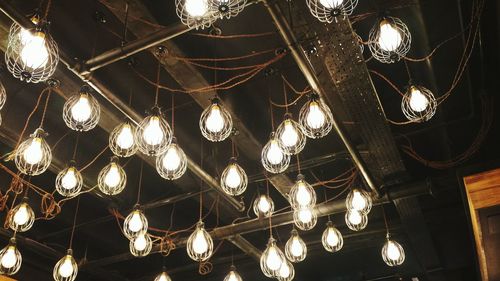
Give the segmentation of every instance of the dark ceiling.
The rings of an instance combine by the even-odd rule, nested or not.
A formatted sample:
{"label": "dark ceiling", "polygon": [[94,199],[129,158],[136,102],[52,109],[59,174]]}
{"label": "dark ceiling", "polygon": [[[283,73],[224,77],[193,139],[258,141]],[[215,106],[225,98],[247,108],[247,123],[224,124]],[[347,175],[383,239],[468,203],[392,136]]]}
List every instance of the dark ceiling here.
{"label": "dark ceiling", "polygon": [[[380,255],[386,232],[381,207],[377,205],[370,214],[368,228],[358,233],[346,228],[343,212],[331,216],[345,237],[344,249],[334,254],[327,253],[321,246],[321,234],[327,219],[322,216],[313,230],[300,233],[310,248],[307,259],[295,267],[297,280],[343,281],[348,280],[478,280],[472,239],[470,234],[466,207],[460,190],[461,170],[472,166],[487,167],[499,157],[498,115],[492,113],[497,106],[500,24],[500,2],[486,0],[479,31],[468,64],[459,83],[431,120],[422,124],[395,125],[379,118],[403,121],[399,94],[378,76],[372,75],[375,94],[363,93],[331,76],[331,71],[349,74],[350,61],[341,67],[328,65],[327,56],[340,52],[333,44],[341,40],[342,23],[320,24],[311,16],[303,0],[278,0],[270,2],[279,6],[301,46],[308,50],[315,46],[318,54],[308,57],[329,97],[330,104],[367,164],[379,187],[388,188],[432,179],[436,192],[383,204],[393,237],[405,247],[407,259],[401,267],[387,267]],[[160,179],[147,156],[120,160],[127,172],[128,182],[125,192],[112,198],[96,193],[82,195],[73,248],[81,270],[77,280],[152,280],[164,263],[173,280],[223,280],[231,263],[232,256],[244,280],[266,280],[256,259],[226,239],[211,259],[214,269],[207,275],[198,274],[198,265],[189,259],[183,247],[179,247],[164,258],[159,252],[140,259],[128,255],[128,243],[110,210],[115,209],[125,216],[136,202],[141,161],[145,161],[143,187],[140,202],[145,204],[171,198],[176,202],[161,202],[146,210],[150,226],[159,229],[180,230],[189,227],[198,220],[198,191],[205,188],[203,204],[208,229],[246,220],[247,209],[240,213],[189,170],[181,179],[171,182]],[[404,20],[412,32],[413,42],[408,57],[423,57],[446,39],[452,39],[440,47],[429,60],[408,63],[413,79],[427,86],[437,97],[447,93],[461,59],[470,26],[472,0],[407,1],[375,1],[360,1],[352,17],[352,27],[365,41],[378,13],[385,11]],[[239,161],[249,175],[250,183],[241,200],[248,209],[258,192],[266,191],[265,178],[260,160],[260,146],[266,143],[273,126],[278,126],[285,111],[275,107],[271,118],[268,100],[283,104],[282,74],[297,89],[303,90],[308,84],[291,53],[283,58],[258,72],[253,78],[235,87],[216,92],[238,120],[240,135],[234,137],[239,154]],[[96,55],[121,45],[126,0],[53,0],[50,16],[52,34],[61,49],[75,65]],[[266,54],[248,58],[241,62],[219,62],[219,67],[261,64],[287,48],[264,5],[258,3],[248,6],[237,18],[215,22],[223,35],[270,33],[262,38],[212,39],[198,34],[210,34],[211,30],[194,30],[162,43],[169,51],[168,55],[191,58],[236,57],[269,50]],[[197,123],[201,112],[215,92],[188,94],[161,90],[159,101],[171,123],[171,97],[175,96],[175,133],[179,143],[191,159],[216,180],[231,156],[231,142],[210,143],[201,136]],[[23,255],[23,268],[14,278],[21,280],[51,280],[52,268],[68,245],[76,200],[71,200],[62,205],[62,212],[52,220],[38,219],[30,231],[22,234],[19,248]],[[154,47],[92,72],[91,78],[99,81],[132,111],[142,116],[153,104],[155,88],[136,73],[154,81],[157,63]],[[61,117],[64,99],[77,92],[83,82],[60,63],[54,77],[61,82],[59,94],[51,96],[44,127],[49,134],[48,143],[53,147],[54,161],[51,171],[30,179],[32,183],[52,193],[56,172],[69,161],[75,144],[76,134],[66,127]],[[17,80],[3,68],[0,77],[7,90],[8,100],[1,113],[3,122],[0,131],[2,156],[12,150],[44,84],[27,84]],[[333,130],[326,138],[309,141],[299,159],[305,164],[302,171],[311,182],[333,178],[354,166],[339,136]],[[131,0],[127,41],[134,41],[160,29],[179,24],[173,1]],[[106,99],[96,93],[103,112],[99,126],[89,132],[81,134],[76,159],[79,167],[83,167],[107,146],[109,130],[127,118]],[[213,70],[191,66],[182,74],[182,67],[166,57],[160,83],[174,89],[193,88],[216,83]],[[385,65],[371,58],[366,46],[363,55],[366,61],[355,65],[362,70],[375,70],[388,78],[402,90],[408,81],[404,62]],[[297,169],[291,169],[279,177],[273,178],[270,193],[278,209],[286,208],[288,203],[278,190],[297,175]],[[88,188],[95,184],[98,173],[113,154],[108,149],[83,173]],[[258,228],[241,235],[259,251],[264,250],[269,231]],[[0,7],[9,6],[26,16],[39,6],[38,1],[1,1]],[[329,189],[318,186],[317,191],[319,203],[324,197],[345,199],[345,188]],[[11,21],[7,16],[0,14],[1,47],[4,52]],[[275,227],[275,234],[282,245],[287,241],[292,224]],[[30,202],[39,216],[42,197],[32,192]],[[10,185],[11,175],[0,172],[2,195]],[[228,80],[239,71],[218,71],[217,81]],[[401,148],[410,145],[425,161],[417,161]],[[28,125],[27,133],[35,130],[41,117],[39,110]],[[11,234],[9,230],[1,229],[2,244],[6,244]],[[302,100],[289,109],[297,118]],[[486,132],[480,132],[481,125],[494,119]],[[461,157],[478,140],[477,149]],[[433,161],[447,161],[439,170]],[[2,163],[15,171],[13,161]],[[174,238],[185,238],[190,232],[182,232]],[[105,18],[107,23],[96,22],[97,16]],[[383,109],[377,108],[377,97]],[[363,182],[358,174],[358,185]]]}

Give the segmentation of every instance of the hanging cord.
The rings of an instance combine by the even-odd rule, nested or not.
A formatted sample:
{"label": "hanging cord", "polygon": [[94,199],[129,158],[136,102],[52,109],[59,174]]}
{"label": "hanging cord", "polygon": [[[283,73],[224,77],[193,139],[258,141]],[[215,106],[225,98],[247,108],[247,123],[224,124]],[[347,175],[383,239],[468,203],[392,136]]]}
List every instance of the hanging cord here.
{"label": "hanging cord", "polygon": [[388,223],[386,215],[384,206],[382,205],[381,205],[383,217],[386,230],[387,234],[388,237],[389,235],[389,230]]}
{"label": "hanging cord", "polygon": [[159,53],[158,60],[157,72],[156,79],[156,87],[155,96],[154,105],[157,106],[158,106],[158,101],[160,86],[159,88],[160,83],[160,79],[161,61],[161,57]]}
{"label": "hanging cord", "polygon": [[272,102],[270,96],[269,97],[269,102],[270,114],[271,124],[272,132],[276,131],[275,130],[274,120],[273,111],[273,107]]}
{"label": "hanging cord", "polygon": [[286,114],[290,113],[289,112],[288,107],[288,99],[286,85],[284,80],[282,79],[283,92],[284,96],[284,101]]}
{"label": "hanging cord", "polygon": [[77,131],[76,136],[75,144],[72,156],[72,160],[75,160],[76,159],[76,155],[79,142],[80,132],[78,132]]}
{"label": "hanging cord", "polygon": [[[199,203],[199,221],[201,222],[203,218],[202,219],[203,197],[203,182],[200,178],[200,182]],[[200,160],[200,166],[203,170],[203,148],[204,148],[203,144],[203,140],[204,139],[200,138],[200,149],[201,153]]]}
{"label": "hanging cord", "polygon": [[412,78],[411,73],[407,60],[403,60],[404,62],[405,68],[408,76],[408,80],[409,80],[411,84],[412,82]]}
{"label": "hanging cord", "polygon": [[124,24],[124,28],[122,36],[122,40],[121,45],[123,46],[125,45],[127,41],[126,42],[128,27],[129,9],[129,5],[128,0],[125,4],[125,15]]}
{"label": "hanging cord", "polygon": [[77,215],[79,210],[80,200],[81,196],[78,196],[77,201],[73,223],[71,234],[70,238],[69,249],[72,249],[74,234],[76,225]]}
{"label": "hanging cord", "polygon": [[297,166],[298,173],[301,174],[301,168],[299,154],[296,154]]}
{"label": "hanging cord", "polygon": [[137,196],[137,200],[135,205],[138,205],[140,202],[141,191],[142,187],[142,183],[143,171],[144,162],[145,161],[141,160],[141,164],[139,178],[138,189]]}
{"label": "hanging cord", "polygon": [[47,3],[46,8],[44,14],[44,20],[47,20],[49,13],[51,8],[52,0],[48,0]]}
{"label": "hanging cord", "polygon": [[39,127],[42,128],[43,128],[45,118],[48,105],[52,91],[52,90],[50,87],[46,98],[46,99],[43,111],[42,116]]}
{"label": "hanging cord", "polygon": [[[326,188],[323,188],[324,195],[325,201],[324,201],[325,203],[328,202],[328,198]],[[328,221],[331,221],[331,215],[329,214],[327,215]]]}
{"label": "hanging cord", "polygon": [[172,135],[175,135],[175,97],[174,93],[171,93],[171,107],[172,105],[171,114],[171,123]]}

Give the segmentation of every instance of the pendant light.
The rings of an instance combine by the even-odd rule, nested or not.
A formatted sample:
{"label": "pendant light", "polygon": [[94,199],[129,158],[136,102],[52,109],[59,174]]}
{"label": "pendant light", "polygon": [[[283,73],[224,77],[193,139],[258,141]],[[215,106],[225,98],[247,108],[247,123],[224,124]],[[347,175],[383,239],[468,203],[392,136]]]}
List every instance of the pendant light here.
{"label": "pendant light", "polygon": [[229,195],[233,196],[237,196],[242,194],[247,188],[248,180],[246,173],[243,169],[237,162],[236,157],[232,157],[228,166],[224,170],[221,176],[220,184],[224,192]]}
{"label": "pendant light", "polygon": [[351,190],[346,199],[346,209],[356,211],[364,214],[368,214],[370,211],[372,207],[372,199],[371,194],[364,190],[359,188],[355,188]]}
{"label": "pendant light", "polygon": [[261,269],[265,276],[272,278],[277,278],[279,275],[279,273],[282,263],[286,261],[285,257],[282,251],[278,247],[274,238],[271,236],[268,241],[267,246],[265,250],[262,254],[260,258],[260,265]]}
{"label": "pendant light", "polygon": [[[31,207],[28,203],[28,199],[29,198],[25,197],[20,204],[16,205],[10,212],[9,217],[9,226],[13,231],[18,232],[25,232],[31,229],[34,223],[35,219],[35,213]],[[28,188],[30,187],[25,187]]]}
{"label": "pendant light", "polygon": [[73,247],[73,241],[77,217],[79,209],[80,201],[80,197],[78,197],[75,212],[72,230],[68,249],[66,255],[59,260],[54,267],[53,272],[53,277],[55,281],[73,281],[76,279],[78,272],[78,265],[76,261],[73,256],[72,245]]}
{"label": "pendant light", "polygon": [[293,215],[294,222],[296,226],[300,229],[305,231],[310,230],[315,227],[315,226],[317,222],[317,215],[314,209],[309,207],[305,207],[307,208],[303,208],[295,209]]}
{"label": "pendant light", "polygon": [[109,137],[109,145],[110,149],[113,153],[115,155],[119,157],[129,157],[135,154],[138,149],[136,141],[134,136],[136,128],[131,122],[125,121],[114,128]]}
{"label": "pendant light", "polygon": [[402,99],[401,108],[406,118],[410,121],[418,123],[427,121],[431,119],[434,115],[437,109],[438,104],[436,99],[433,94],[430,90],[424,87],[419,85],[411,84],[408,88],[404,95]]}
{"label": "pendant light", "polygon": [[236,270],[236,267],[233,265],[231,265],[230,270],[226,276],[225,277],[223,281],[243,281],[243,280],[240,275]]}
{"label": "pendant light", "polygon": [[370,31],[369,36],[368,45],[372,55],[374,58],[383,63],[393,63],[398,61],[407,54],[410,49],[411,43],[411,34],[407,26],[398,18],[385,16],[385,17],[380,18]]}
{"label": "pendant light", "polygon": [[265,194],[261,194],[261,195],[257,197],[253,203],[253,209],[256,216],[260,218],[261,217],[267,217],[271,215],[274,211],[274,203],[271,198],[267,195]]}
{"label": "pendant light", "polygon": [[152,243],[153,245],[151,238],[148,233],[140,233],[140,234],[130,240],[129,244],[129,248],[132,255],[136,257],[143,257],[148,256],[152,249]]}
{"label": "pendant light", "polygon": [[80,171],[76,168],[76,164],[74,160],[72,160],[67,167],[58,173],[55,184],[56,190],[61,196],[68,197],[72,197],[77,196],[80,192],[82,188],[83,184],[83,179]]}
{"label": "pendant light", "polygon": [[[2,109],[6,102],[7,97],[7,93],[5,88],[1,80],[0,81],[0,110]],[[1,121],[0,123],[1,125]]]}
{"label": "pendant light", "polygon": [[333,116],[330,109],[316,93],[311,94],[307,103],[303,105],[300,111],[299,116],[299,123],[301,124],[304,133],[307,137],[315,139],[324,137],[331,131],[333,124]]}
{"label": "pendant light", "polygon": [[338,17],[344,18],[351,15],[358,3],[358,0],[306,0],[307,5],[312,15],[317,18],[321,22],[332,23],[334,20],[337,21]]}
{"label": "pendant light", "polygon": [[292,281],[295,275],[295,271],[293,266],[288,260],[284,259],[279,270],[277,278],[280,281]]}
{"label": "pendant light", "polygon": [[172,280],[168,274],[165,267],[163,267],[163,269],[161,273],[157,275],[155,279],[153,280],[156,281],[172,281]]}
{"label": "pendant light", "polygon": [[22,258],[21,254],[17,248],[15,236],[9,240],[9,244],[4,248],[0,252],[0,274],[10,276],[16,274],[19,270],[21,266],[22,262]]}
{"label": "pendant light", "polygon": [[7,47],[5,54],[5,60],[7,68],[16,78],[29,83],[37,83],[46,81],[55,72],[59,59],[58,47],[57,44],[49,33],[49,24],[45,16],[42,20],[36,15],[31,18],[34,27],[27,29],[20,26],[16,23],[12,24],[9,33]]}
{"label": "pendant light", "polygon": [[346,224],[348,228],[354,231],[359,231],[363,229],[367,226],[368,220],[367,214],[354,210],[348,210],[346,213],[345,218]]}
{"label": "pendant light", "polygon": [[52,160],[52,153],[50,148],[45,139],[47,135],[42,128],[37,128],[33,134],[31,134],[29,138],[21,143],[16,150],[15,155],[15,163],[18,170],[22,173],[31,176],[39,175],[46,171],[50,165]]}
{"label": "pendant light", "polygon": [[324,231],[322,235],[322,244],[326,251],[333,253],[338,251],[342,249],[343,245],[343,237],[339,230],[335,227],[334,226],[331,220],[329,220],[326,225],[326,229]]}
{"label": "pendant light", "polygon": [[221,19],[225,18],[229,19],[229,18],[237,16],[244,9],[246,5],[247,0],[208,0],[210,10],[217,11],[218,15]]}
{"label": "pendant light", "polygon": [[136,205],[131,213],[125,218],[123,226],[123,232],[128,239],[132,239],[138,236],[139,234],[146,233],[148,229],[148,221],[146,217],[140,208],[140,206]]}
{"label": "pendant light", "polygon": [[204,227],[204,223],[201,221],[199,221],[196,226],[196,228],[192,234],[189,237],[187,241],[187,252],[189,257],[193,260],[199,262],[203,262],[207,260],[212,256],[213,252],[213,241],[211,237]]}
{"label": "pendant light", "polygon": [[156,158],[156,169],[159,175],[163,178],[169,180],[175,180],[181,177],[186,172],[187,166],[187,159],[185,154],[181,147],[177,143],[175,136],[167,147],[166,151],[164,152]]}
{"label": "pendant light", "polygon": [[388,232],[386,239],[386,241],[381,251],[382,256],[384,261],[387,265],[392,267],[394,266],[398,266],[404,263],[405,259],[405,253],[403,247],[397,242],[391,239],[389,234]]}
{"label": "pendant light", "polygon": [[109,164],[104,167],[98,174],[98,186],[100,191],[107,195],[113,196],[118,194],[122,192],[125,187],[127,179],[126,173],[123,168],[119,165],[117,157],[112,157]]}
{"label": "pendant light", "polygon": [[232,131],[233,127],[233,123],[232,118],[230,114],[224,107],[221,103],[219,99],[215,97],[211,101],[211,105],[206,108],[202,113],[200,119],[199,124],[202,135],[208,140],[214,142],[220,142],[228,138]]}
{"label": "pendant light", "polygon": [[172,135],[170,127],[167,122],[163,116],[159,107],[156,106],[151,109],[151,114],[141,121],[137,128],[135,136],[139,150],[143,153],[150,156],[156,156],[161,154],[165,152],[172,139]]}
{"label": "pendant light", "polygon": [[303,175],[299,174],[295,183],[292,187],[289,194],[289,198],[291,206],[295,209],[304,208],[314,207],[316,203],[316,193],[312,186],[306,182]]}
{"label": "pendant light", "polygon": [[265,169],[269,172],[275,174],[281,173],[285,171],[288,167],[290,163],[290,155],[286,154],[284,149],[281,143],[276,136],[274,132],[271,134],[269,142],[264,146],[261,155],[261,161]]}
{"label": "pendant light", "polygon": [[96,127],[99,121],[100,117],[100,106],[96,99],[92,96],[90,87],[84,84],[81,88],[78,94],[71,96],[65,103],[63,109],[63,119],[66,125],[71,129],[77,131],[88,131]]}
{"label": "pendant light", "polygon": [[303,132],[302,126],[298,123],[293,120],[291,114],[287,113],[284,120],[277,129],[276,134],[286,154],[294,155],[301,152],[305,146],[306,142],[306,137]]}
{"label": "pendant light", "polygon": [[217,13],[210,9],[209,0],[175,0],[176,12],[182,23],[190,28],[203,29],[212,25],[212,23],[216,21],[217,17]]}
{"label": "pendant light", "polygon": [[285,246],[285,254],[288,260],[293,263],[297,263],[302,261],[306,258],[307,252],[307,247],[305,243],[299,235],[297,231],[298,230],[293,229],[291,233],[291,235]]}

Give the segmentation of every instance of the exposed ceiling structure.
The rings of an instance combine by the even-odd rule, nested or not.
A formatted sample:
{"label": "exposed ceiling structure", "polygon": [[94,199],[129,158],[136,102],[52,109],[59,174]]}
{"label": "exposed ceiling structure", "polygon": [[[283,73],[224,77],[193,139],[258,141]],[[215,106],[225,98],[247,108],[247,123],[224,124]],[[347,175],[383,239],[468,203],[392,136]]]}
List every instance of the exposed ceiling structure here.
{"label": "exposed ceiling structure", "polygon": [[[28,232],[15,234],[23,259],[22,269],[12,277],[16,280],[51,280],[53,267],[66,252],[70,241],[79,269],[77,280],[109,281],[120,280],[140,281],[153,280],[164,265],[172,280],[223,280],[233,263],[244,280],[266,280],[258,262],[271,233],[282,249],[294,227],[294,213],[287,198],[298,174],[303,174],[316,191],[318,224],[311,230],[298,232],[309,248],[306,260],[295,264],[295,280],[317,279],[323,281],[360,280],[479,280],[466,203],[460,188],[460,172],[464,167],[488,165],[498,159],[499,124],[493,110],[499,105],[494,93],[498,83],[500,23],[500,2],[476,0],[406,1],[360,1],[351,16],[338,17],[331,23],[322,23],[312,16],[304,0],[248,0],[243,11],[236,17],[216,21],[206,29],[190,28],[179,21],[174,1],[133,0],[49,1],[50,33],[59,46],[60,62],[49,82],[27,83],[13,77],[5,65],[1,64],[0,79],[7,92],[7,102],[1,110],[0,142],[1,216],[6,221],[8,212],[26,193],[38,219]],[[177,180],[165,180],[157,174],[155,158],[141,153],[119,160],[127,175],[127,184],[122,193],[111,197],[96,189],[98,174],[114,154],[108,147],[108,137],[116,126],[126,120],[139,125],[156,102],[161,108],[187,158],[187,172]],[[332,131],[323,138],[309,139],[299,156],[292,156],[287,170],[278,174],[268,173],[261,164],[261,151],[287,112],[297,121],[300,109],[313,91],[333,110]],[[410,51],[397,63],[385,64],[373,58],[368,47],[369,31],[382,14],[398,17],[408,25],[412,38]],[[19,176],[11,152],[42,123],[53,157],[47,172],[37,176]],[[100,120],[93,130],[78,133],[68,128],[62,118],[64,103],[86,84],[100,105]],[[426,122],[408,123],[400,103],[410,79],[434,92],[438,102],[436,114]],[[148,219],[150,232],[155,241],[150,255],[137,259],[129,252],[129,241],[122,232],[123,220],[139,202]],[[28,16],[36,10],[43,11],[48,2],[11,0],[0,3],[0,48],[3,55],[7,51],[9,30],[13,22],[29,29],[33,25]],[[234,130],[228,140],[212,143],[201,135],[198,120],[215,95],[232,116]],[[360,231],[351,231],[345,222],[345,199],[352,187],[362,187],[373,195],[373,207],[368,217],[368,226]],[[186,253],[186,242],[201,214],[216,251],[206,264],[192,261]],[[54,190],[56,176],[73,158],[82,173],[84,194],[65,200]],[[233,155],[248,174],[248,189],[240,196],[227,195],[220,184],[220,176]],[[380,256],[387,232],[405,248],[406,260],[401,266],[389,267]],[[320,238],[330,218],[343,235],[344,247],[336,253],[325,252]],[[253,203],[257,196],[268,192],[276,208],[271,220],[253,215]],[[13,234],[6,223],[0,231],[0,246],[6,245]]]}

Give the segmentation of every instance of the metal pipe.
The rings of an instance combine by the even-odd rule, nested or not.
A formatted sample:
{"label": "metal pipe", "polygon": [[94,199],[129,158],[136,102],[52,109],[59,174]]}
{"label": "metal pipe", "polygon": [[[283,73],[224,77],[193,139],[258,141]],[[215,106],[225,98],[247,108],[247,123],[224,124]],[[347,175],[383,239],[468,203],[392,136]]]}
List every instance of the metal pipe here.
{"label": "metal pipe", "polygon": [[[328,99],[325,91],[321,86],[317,77],[305,54],[305,52],[298,41],[295,37],[291,28],[279,8],[277,4],[272,5],[268,3],[268,0],[262,0],[263,3],[274,22],[282,38],[290,50],[293,57],[308,83],[312,89],[326,100]],[[370,173],[355,146],[351,142],[341,122],[339,121],[334,112],[333,112],[333,127],[341,139],[351,156],[353,161],[362,175],[365,181],[374,194],[380,196],[378,188],[372,178]]]}

